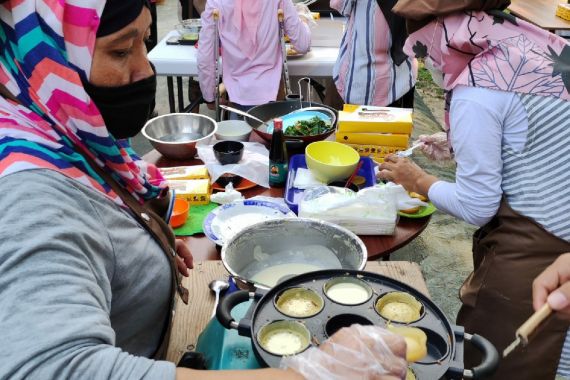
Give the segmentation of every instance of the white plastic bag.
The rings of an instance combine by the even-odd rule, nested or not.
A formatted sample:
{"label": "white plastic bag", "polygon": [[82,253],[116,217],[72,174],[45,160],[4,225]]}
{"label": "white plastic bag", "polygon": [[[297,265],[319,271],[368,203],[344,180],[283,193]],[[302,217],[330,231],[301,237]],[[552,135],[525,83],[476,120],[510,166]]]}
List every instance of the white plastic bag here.
{"label": "white plastic bag", "polygon": [[299,206],[299,216],[325,220],[342,226],[357,234],[368,235],[389,235],[394,233],[397,217],[397,203],[394,194],[383,187],[372,187],[364,189],[356,193],[349,189],[325,186],[320,186],[305,191]]}
{"label": "white plastic bag", "polygon": [[417,198],[412,198],[409,194],[404,188],[403,186],[396,184],[392,182],[388,182],[384,185],[378,185],[378,187],[383,187],[384,189],[395,197],[397,204],[397,210],[405,210],[413,208],[419,206],[428,206],[428,203],[422,201]]}
{"label": "white plastic bag", "polygon": [[244,197],[239,191],[235,190],[231,182],[225,186],[225,191],[212,194],[210,198],[211,201],[217,203],[221,205],[244,199]]}
{"label": "white plastic bag", "polygon": [[[198,157],[203,161],[209,171],[212,183],[216,181],[222,174],[229,173],[237,175],[247,179],[263,187],[269,188],[269,151],[262,144],[254,142],[244,142],[244,152],[242,160],[236,164],[231,164],[223,165],[219,163],[215,157],[213,150],[213,145],[205,144],[197,144]],[[213,141],[215,144],[217,141]]]}

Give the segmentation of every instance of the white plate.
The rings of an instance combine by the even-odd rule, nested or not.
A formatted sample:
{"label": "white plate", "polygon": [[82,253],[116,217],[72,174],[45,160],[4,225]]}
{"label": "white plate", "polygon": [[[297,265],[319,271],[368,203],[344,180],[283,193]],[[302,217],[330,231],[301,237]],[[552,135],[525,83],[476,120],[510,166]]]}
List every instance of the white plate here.
{"label": "white plate", "polygon": [[210,212],[204,221],[203,229],[206,236],[215,243],[219,245],[224,245],[232,237],[239,232],[249,226],[262,221],[297,216],[285,206],[276,203],[258,200],[243,200],[220,206]]}

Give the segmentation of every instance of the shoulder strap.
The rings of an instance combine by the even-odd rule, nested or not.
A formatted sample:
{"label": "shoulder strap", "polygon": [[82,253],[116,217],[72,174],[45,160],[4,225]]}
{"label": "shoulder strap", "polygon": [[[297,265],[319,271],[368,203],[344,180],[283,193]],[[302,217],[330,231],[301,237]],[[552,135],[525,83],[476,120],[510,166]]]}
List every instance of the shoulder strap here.
{"label": "shoulder strap", "polygon": [[98,166],[91,157],[84,155],[93,168],[117,194],[131,210],[135,218],[153,237],[161,247],[166,256],[168,257],[174,283],[174,287],[178,292],[185,304],[188,304],[188,290],[183,287],[179,279],[176,267],[175,235],[170,227],[156,212],[152,210],[149,204],[142,205],[108,173]]}

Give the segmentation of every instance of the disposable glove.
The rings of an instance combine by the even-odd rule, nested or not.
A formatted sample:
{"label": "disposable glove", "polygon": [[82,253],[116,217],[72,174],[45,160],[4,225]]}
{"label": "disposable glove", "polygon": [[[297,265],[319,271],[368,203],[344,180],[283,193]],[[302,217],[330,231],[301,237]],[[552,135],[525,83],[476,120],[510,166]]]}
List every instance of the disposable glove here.
{"label": "disposable glove", "polygon": [[347,379],[378,380],[393,380],[406,378],[407,364],[405,359],[406,351],[406,345],[403,338],[391,333],[385,329],[377,326],[369,326],[353,325],[350,327],[341,329],[318,347],[312,347],[297,356],[283,357],[280,367],[284,369],[290,369],[300,374],[307,379],[316,380],[343,380]]}
{"label": "disposable glove", "polygon": [[444,132],[439,132],[432,135],[420,135],[418,140],[425,144],[419,148],[427,157],[433,160],[440,161],[444,161],[453,159],[453,156],[451,152],[446,133]]}

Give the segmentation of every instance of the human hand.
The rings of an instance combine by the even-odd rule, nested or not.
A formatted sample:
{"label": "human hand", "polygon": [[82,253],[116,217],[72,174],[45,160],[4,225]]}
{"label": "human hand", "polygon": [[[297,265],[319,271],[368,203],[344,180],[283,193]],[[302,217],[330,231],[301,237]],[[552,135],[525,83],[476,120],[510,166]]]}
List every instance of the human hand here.
{"label": "human hand", "polygon": [[186,244],[182,239],[175,239],[175,249],[177,254],[176,259],[177,266],[179,271],[183,276],[188,277],[188,269],[193,269],[193,257],[190,250]]}
{"label": "human hand", "polygon": [[441,161],[450,160],[453,158],[449,145],[447,138],[447,133],[443,132],[439,132],[432,135],[419,135],[418,141],[425,143],[419,149],[429,158],[433,160]]}
{"label": "human hand", "polygon": [[428,174],[410,159],[398,157],[397,155],[387,155],[383,164],[379,164],[379,171],[377,176],[381,179],[391,181],[404,187],[408,191],[415,192],[427,197],[430,186],[437,181],[437,178]]}
{"label": "human hand", "polygon": [[535,310],[539,309],[547,302],[552,309],[556,311],[558,316],[566,320],[570,320],[570,253],[566,253],[561,255],[534,280],[533,285],[533,306]]}
{"label": "human hand", "polygon": [[[206,105],[209,110],[215,111],[216,109],[215,101],[211,102],[206,102]],[[229,103],[228,99],[224,97],[221,96],[219,99],[219,104],[224,105],[228,105]]]}
{"label": "human hand", "polygon": [[323,380],[358,379],[393,380],[405,378],[407,368],[407,363],[405,359],[406,351],[406,345],[403,338],[377,326],[369,326],[353,325],[350,327],[341,329],[317,348],[313,347],[298,355],[283,358],[280,365],[281,368],[290,369],[300,374],[307,379]]}

